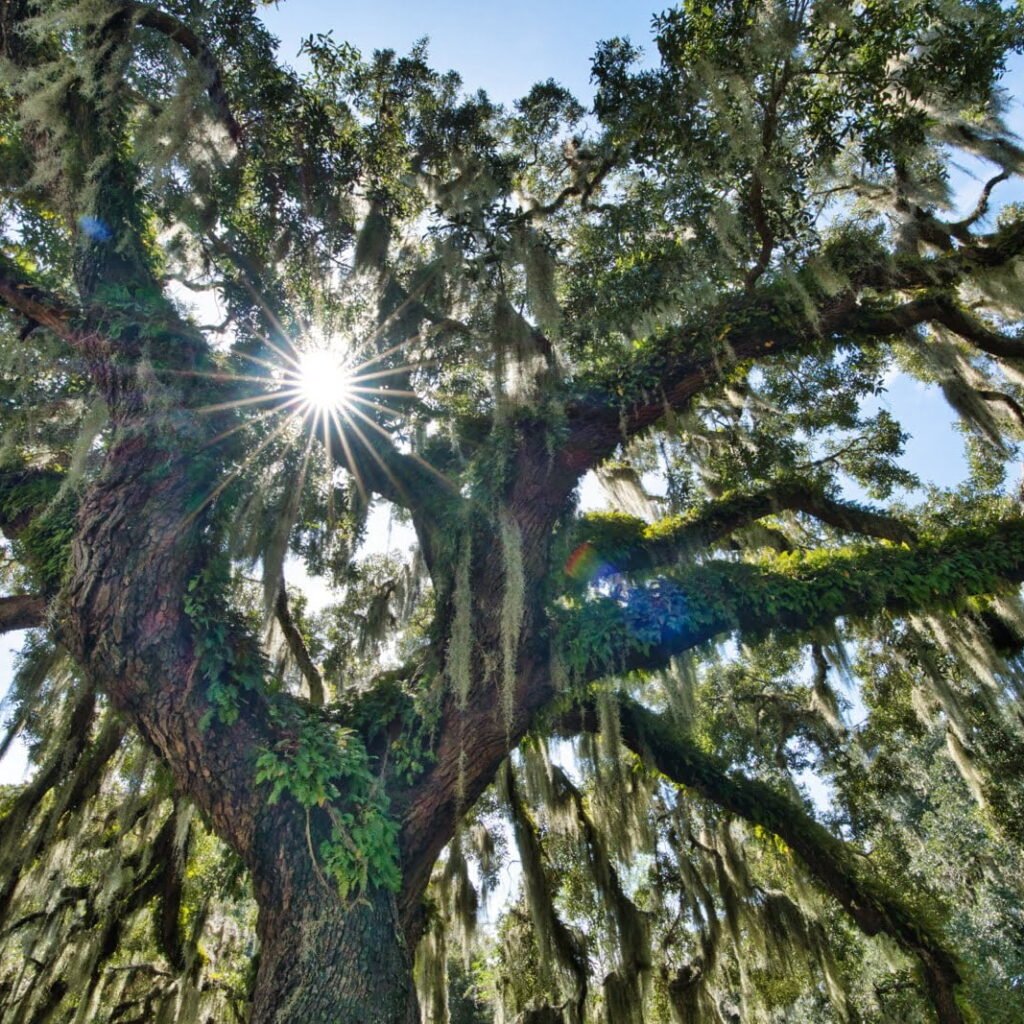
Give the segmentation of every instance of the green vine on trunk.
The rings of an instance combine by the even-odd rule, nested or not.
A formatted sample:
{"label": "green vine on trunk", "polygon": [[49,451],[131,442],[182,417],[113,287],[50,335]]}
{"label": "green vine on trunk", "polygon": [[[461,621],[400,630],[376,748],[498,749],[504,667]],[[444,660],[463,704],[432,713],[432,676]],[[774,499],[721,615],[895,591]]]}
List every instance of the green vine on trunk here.
{"label": "green vine on trunk", "polygon": [[207,729],[215,719],[223,725],[229,726],[238,720],[240,709],[240,695],[243,690],[259,690],[266,676],[267,668],[264,657],[252,637],[241,615],[231,607],[227,595],[230,584],[230,570],[226,558],[215,558],[199,573],[190,579],[184,599],[184,610],[194,627],[194,643],[199,669],[207,685],[206,694],[211,706],[202,719],[202,727]]}

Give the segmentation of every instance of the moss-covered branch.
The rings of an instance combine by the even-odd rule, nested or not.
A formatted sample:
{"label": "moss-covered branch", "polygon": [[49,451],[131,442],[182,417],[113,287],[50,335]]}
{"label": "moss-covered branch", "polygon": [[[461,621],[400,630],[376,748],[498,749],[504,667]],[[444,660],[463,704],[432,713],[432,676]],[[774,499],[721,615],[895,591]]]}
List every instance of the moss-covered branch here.
{"label": "moss-covered branch", "polygon": [[72,489],[60,494],[65,477],[59,470],[16,465],[0,466],[0,530],[12,541],[16,559],[30,572],[37,597],[8,598],[6,610],[11,622],[5,629],[25,628],[41,624],[46,602],[57,593],[67,564],[77,509],[77,497]]}
{"label": "moss-covered branch", "polygon": [[799,511],[842,531],[897,542],[911,543],[915,538],[914,529],[900,520],[853,503],[831,499],[812,486],[799,481],[783,481],[774,487],[750,494],[735,494],[706,504],[687,515],[667,517],[653,524],[619,513],[592,513],[584,516],[578,528],[581,545],[589,545],[590,551],[580,551],[568,567],[573,572],[575,560],[596,558],[612,573],[627,573],[671,565],[680,558],[723,539],[731,533],[760,519],[784,511]]}
{"label": "moss-covered branch", "polygon": [[543,851],[537,833],[519,793],[511,763],[507,759],[503,765],[500,778],[512,820],[514,837],[520,856],[527,899],[534,922],[538,945],[547,958],[553,959],[557,967],[570,981],[571,992],[570,999],[580,1019],[588,992],[587,969],[585,955],[573,933],[561,919],[553,902],[544,865]]}
{"label": "moss-covered branch", "polygon": [[311,703],[317,706],[324,705],[325,693],[322,675],[310,656],[304,639],[291,613],[286,589],[282,581],[275,604],[275,615],[289,649],[308,685]]}
{"label": "moss-covered branch", "polygon": [[667,410],[681,411],[722,377],[722,368],[747,360],[769,360],[781,355],[849,344],[877,344],[931,322],[943,323],[989,354],[1018,358],[1022,343],[992,331],[957,308],[953,298],[955,287],[980,273],[1010,264],[1024,254],[1024,221],[1016,221],[940,257],[892,256],[864,237],[853,255],[838,245],[821,251],[816,262],[845,278],[842,290],[821,292],[812,260],[801,284],[813,308],[798,305],[784,285],[774,284],[723,302],[721,306],[665,331],[637,353],[584,385],[585,393],[567,407],[568,431],[562,451],[562,466],[578,478],[611,456],[623,439],[641,433],[663,418]]}
{"label": "moss-covered branch", "polygon": [[[961,978],[957,963],[932,925],[912,910],[901,896],[870,873],[857,852],[813,819],[803,808],[765,784],[728,772],[720,761],[679,736],[664,719],[636,703],[622,699],[619,712],[622,742],[672,781],[693,791],[737,816],[780,837],[801,860],[812,876],[846,911],[866,935],[886,934],[920,961],[927,989],[941,1024],[961,1024],[965,1019],[956,997]],[[593,709],[583,709],[564,724],[589,732],[598,728],[598,715]]]}
{"label": "moss-covered branch", "polygon": [[956,608],[972,597],[1002,592],[1024,578],[1024,519],[1016,518],[980,527],[959,529],[937,539],[920,541],[913,549],[884,546],[774,555],[758,562],[710,561],[640,587],[623,587],[610,596],[593,597],[559,614],[568,663],[578,678],[592,679],[623,671],[664,667],[672,656],[733,630],[747,636],[763,635],[777,628],[794,631],[813,629],[843,617],[867,618],[879,614]]}
{"label": "moss-covered branch", "polygon": [[182,47],[195,60],[202,77],[205,89],[216,114],[235,144],[240,146],[242,139],[242,130],[232,111],[224,90],[221,72],[216,60],[209,48],[196,32],[178,18],[149,4],[133,3],[128,6],[138,24],[161,33]]}

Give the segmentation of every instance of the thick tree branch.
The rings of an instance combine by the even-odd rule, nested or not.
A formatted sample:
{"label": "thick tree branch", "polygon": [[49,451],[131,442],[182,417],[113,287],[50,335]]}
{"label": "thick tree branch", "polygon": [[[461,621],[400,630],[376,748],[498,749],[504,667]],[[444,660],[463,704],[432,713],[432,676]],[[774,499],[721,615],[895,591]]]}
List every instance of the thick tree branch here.
{"label": "thick tree branch", "polygon": [[59,299],[33,284],[23,272],[0,252],[0,302],[13,311],[26,317],[31,323],[47,328],[76,350],[83,351],[93,348],[96,342],[96,337],[73,326],[77,312]]}
{"label": "thick tree branch", "polygon": [[12,631],[37,627],[45,623],[46,605],[44,598],[38,595],[13,595],[0,598],[0,634]]}
{"label": "thick tree branch", "polygon": [[289,649],[305,679],[309,688],[311,704],[322,706],[326,700],[322,675],[310,656],[304,640],[291,614],[286,589],[282,581],[275,604],[275,614]]}
{"label": "thick tree branch", "polygon": [[1011,337],[990,329],[984,323],[950,300],[935,300],[934,313],[928,318],[946,327],[973,346],[990,355],[1005,359],[1024,360],[1024,339]]}
{"label": "thick tree branch", "polygon": [[550,950],[559,966],[572,981],[574,991],[571,997],[581,1014],[588,990],[586,956],[574,934],[562,920],[551,897],[540,839],[519,792],[511,762],[506,758],[499,777],[499,783],[504,792],[512,819],[513,833],[522,866],[524,884],[529,895],[528,901],[539,937],[549,937]]}
{"label": "thick tree branch", "polygon": [[976,391],[979,397],[986,401],[1003,407],[1013,419],[1019,428],[1024,428],[1024,409],[1018,401],[1012,396],[996,390],[981,389]]}
{"label": "thick tree branch", "polygon": [[592,598],[569,614],[563,625],[565,639],[579,678],[592,679],[630,670],[662,669],[671,657],[734,630],[752,638],[777,629],[806,630],[831,623],[841,617],[867,618],[884,612],[897,615],[918,610],[959,607],[969,597],[1000,592],[1024,579],[1024,519],[1012,519],[986,527],[955,531],[938,541],[920,542],[911,550],[878,546],[854,553],[839,551],[827,558],[789,554],[760,564],[710,561],[666,580],[656,580],[646,587],[622,588],[615,596]]}
{"label": "thick tree branch", "polygon": [[428,571],[432,573],[437,568],[439,552],[443,539],[444,523],[453,506],[463,501],[455,486],[428,462],[416,454],[400,452],[385,431],[375,423],[354,419],[340,430],[332,430],[330,438],[330,451],[335,461],[349,470],[359,487],[382,497],[410,512]]}
{"label": "thick tree branch", "polygon": [[[792,801],[761,782],[730,773],[723,764],[681,737],[658,715],[627,699],[619,698],[620,733],[625,744],[670,780],[690,789],[733,814],[778,836],[798,855],[812,876],[846,911],[866,935],[886,934],[921,962],[928,991],[942,1024],[960,1024],[964,1020],[955,995],[961,980],[958,966],[942,940],[904,904],[897,894],[870,875],[854,851]],[[575,731],[596,731],[599,716],[592,707],[573,712],[564,724]]]}
{"label": "thick tree branch", "polygon": [[[1022,342],[993,332],[958,308],[951,297],[933,290],[903,303],[862,297],[865,289],[894,293],[925,289],[951,289],[974,274],[1010,263],[1024,252],[1024,220],[1008,225],[950,253],[934,258],[894,259],[887,255],[851,273],[849,288],[820,302],[815,316],[794,319],[769,289],[729,300],[716,312],[662,334],[643,366],[627,360],[620,379],[601,381],[567,408],[568,436],[561,453],[562,466],[575,480],[609,457],[620,443],[654,425],[668,410],[682,411],[713,382],[721,378],[723,366],[851,341],[869,345],[929,322],[943,323],[985,352],[1006,358],[1021,358]],[[639,393],[639,400],[624,403],[621,396]],[[630,381],[651,381],[643,392]]]}
{"label": "thick tree branch", "polygon": [[988,210],[992,192],[997,185],[1010,178],[1009,172],[1004,171],[989,179],[984,186],[974,209],[968,216],[958,221],[948,223],[944,225],[952,235],[962,242],[969,244],[973,243],[974,237],[968,229],[985,216]]}
{"label": "thick tree branch", "polygon": [[774,236],[769,224],[764,202],[764,188],[760,172],[755,172],[751,189],[750,204],[750,213],[761,244],[755,263],[750,267],[745,276],[744,285],[748,292],[752,291],[758,280],[768,268],[775,243]]}

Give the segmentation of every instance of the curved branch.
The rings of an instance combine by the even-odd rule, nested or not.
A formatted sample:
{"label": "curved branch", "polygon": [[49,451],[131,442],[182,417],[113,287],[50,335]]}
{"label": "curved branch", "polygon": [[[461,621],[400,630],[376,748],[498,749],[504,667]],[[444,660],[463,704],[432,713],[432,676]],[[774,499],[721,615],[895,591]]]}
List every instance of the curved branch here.
{"label": "curved branch", "polygon": [[1012,396],[996,390],[977,390],[978,396],[988,402],[1004,407],[1020,429],[1024,427],[1024,407]]}
{"label": "curved branch", "polygon": [[[928,310],[908,303],[901,316],[880,317],[859,304],[856,292],[848,291],[833,297],[819,309],[818,321],[807,319],[795,323],[783,314],[772,297],[757,295],[729,302],[715,314],[662,335],[647,367],[627,366],[630,376],[659,382],[655,398],[648,391],[641,401],[623,409],[620,386],[615,380],[598,385],[584,399],[568,407],[569,435],[561,453],[562,463],[576,479],[610,456],[620,443],[654,425],[668,410],[683,411],[709,384],[721,378],[723,368],[742,361],[801,351],[831,339],[832,345],[854,333],[869,340],[904,332],[908,326],[926,321]],[[722,327],[716,334],[707,324],[721,323]]]}
{"label": "curved branch", "polygon": [[206,92],[217,115],[235,145],[240,147],[243,139],[243,132],[230,107],[224,88],[220,68],[211,50],[195,31],[175,16],[150,5],[141,3],[130,3],[128,7],[137,24],[161,33],[179,45],[194,58],[201,72]]}
{"label": "curved branch", "polygon": [[[763,783],[727,772],[725,765],[681,737],[658,715],[627,699],[619,698],[620,731],[623,742],[667,778],[694,791],[733,814],[778,836],[794,851],[817,882],[844,908],[865,935],[884,933],[892,938],[907,952],[917,957],[923,968],[927,989],[942,1024],[961,1024],[964,1020],[955,995],[962,980],[956,961],[927,923],[916,917],[899,896],[867,873],[854,851],[796,804]],[[566,724],[578,731],[595,731],[598,727],[598,717],[593,707],[574,712]]]}
{"label": "curved branch", "polygon": [[582,206],[586,208],[591,197],[618,162],[622,154],[616,150],[598,164],[592,176],[588,179],[577,162],[568,162],[576,180],[570,185],[563,188],[555,198],[546,204],[539,204],[520,211],[512,221],[529,221],[536,217],[550,216],[558,211],[572,198],[580,197]]}
{"label": "curved branch", "polygon": [[899,543],[911,543],[916,534],[909,524],[857,504],[831,499],[812,486],[798,481],[783,481],[776,486],[753,494],[737,495],[710,502],[688,515],[670,517],[649,525],[637,518],[615,513],[592,513],[581,519],[579,530],[583,544],[589,544],[608,567],[608,572],[627,573],[673,564],[685,553],[714,544],[735,531],[760,519],[784,511],[803,512],[839,530]]}
{"label": "curved branch", "polygon": [[975,207],[971,213],[961,220],[944,225],[950,233],[960,241],[966,243],[971,243],[975,240],[968,229],[985,216],[987,212],[992,192],[997,185],[1010,178],[1009,172],[1003,171],[989,179],[984,186]]}
{"label": "curved branch", "polygon": [[291,614],[286,589],[282,581],[275,604],[275,614],[289,649],[309,687],[311,704],[322,706],[325,701],[325,693],[322,675],[312,660],[303,638]]}
{"label": "curved branch", "polygon": [[[559,459],[574,486],[582,475],[609,457],[620,443],[647,429],[663,417],[667,410],[681,411],[722,374],[723,367],[747,360],[758,360],[856,339],[864,344],[881,341],[931,321],[942,323],[990,354],[1014,359],[1024,355],[1022,342],[994,333],[959,309],[950,297],[933,293],[894,305],[892,296],[886,301],[862,299],[864,289],[888,292],[950,288],[974,274],[1010,263],[1024,252],[1024,223],[1021,219],[948,254],[933,258],[895,259],[888,254],[851,274],[848,289],[821,301],[813,315],[796,320],[769,288],[728,301],[720,307],[657,337],[645,364],[624,364],[621,379],[602,380],[566,409],[569,431]],[[624,405],[622,395],[637,393],[631,379],[655,382],[638,401]]]}
{"label": "curved branch", "polygon": [[990,329],[983,322],[949,300],[937,300],[935,306],[935,312],[930,318],[946,327],[968,343],[988,354],[1000,358],[1024,360],[1024,340],[1005,335]]}
{"label": "curved branch", "polygon": [[510,760],[506,759],[498,779],[505,795],[513,827],[513,835],[520,858],[529,905],[538,937],[541,942],[546,938],[550,941],[550,952],[560,968],[573,980],[574,991],[571,998],[581,1016],[588,990],[586,957],[573,933],[560,917],[552,899],[545,869],[543,852],[539,838],[518,790]]}
{"label": "curved branch", "polygon": [[356,413],[357,417],[341,428],[333,430],[330,437],[330,452],[336,463],[347,468],[361,489],[377,494],[396,505],[409,511],[428,570],[432,573],[437,567],[440,548],[443,544],[446,517],[451,522],[451,507],[464,501],[454,484],[426,460],[414,453],[404,453],[399,451],[386,431],[365,414]]}

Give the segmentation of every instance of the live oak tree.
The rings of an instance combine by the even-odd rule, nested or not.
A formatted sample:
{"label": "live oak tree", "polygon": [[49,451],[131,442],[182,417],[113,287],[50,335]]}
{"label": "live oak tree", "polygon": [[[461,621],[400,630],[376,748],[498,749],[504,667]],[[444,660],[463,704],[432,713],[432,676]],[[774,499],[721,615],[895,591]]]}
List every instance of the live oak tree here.
{"label": "live oak tree", "polygon": [[[31,629],[8,705],[8,737],[27,737],[34,771],[0,802],[0,1004],[5,1022],[199,1020],[402,1022],[415,1020],[624,1021],[1020,1020],[1024,719],[1020,711],[1024,520],[1003,476],[1024,430],[1024,214],[997,199],[1024,167],[1024,153],[1002,125],[1001,73],[1022,40],[1020,14],[993,1],[688,3],[655,19],[657,61],[616,39],[598,47],[592,111],[549,80],[506,111],[429,66],[424,48],[364,57],[325,34],[305,43],[306,73],[286,68],[247,0],[8,0],[0,6],[2,441],[0,524],[7,539],[3,630]],[[970,477],[954,491],[923,490],[900,460],[907,434],[879,397],[898,372],[939,387],[962,422]],[[411,557],[359,553],[371,508],[387,507],[416,534]],[[473,934],[478,905],[517,861],[510,901],[494,934]],[[949,170],[965,160],[982,169],[976,195],[957,213]],[[285,580],[298,561],[333,594],[321,611]],[[578,511],[583,479],[604,484],[609,511]]]}

